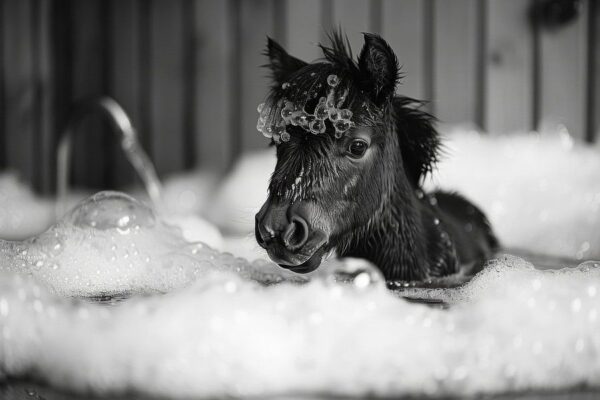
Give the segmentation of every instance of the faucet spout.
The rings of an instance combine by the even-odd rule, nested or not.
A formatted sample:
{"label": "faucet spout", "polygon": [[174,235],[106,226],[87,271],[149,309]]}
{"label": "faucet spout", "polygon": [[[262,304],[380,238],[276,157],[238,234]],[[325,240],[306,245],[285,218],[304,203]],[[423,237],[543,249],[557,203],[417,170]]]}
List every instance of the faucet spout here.
{"label": "faucet spout", "polygon": [[109,97],[102,97],[86,101],[77,105],[66,126],[60,136],[57,157],[57,189],[58,199],[56,213],[58,218],[66,213],[72,137],[75,133],[80,122],[89,114],[100,112],[107,117],[115,133],[120,135],[121,146],[127,158],[142,180],[155,209],[162,210],[162,188],[155,169],[150,159],[141,146],[136,131],[124,109],[113,99]]}

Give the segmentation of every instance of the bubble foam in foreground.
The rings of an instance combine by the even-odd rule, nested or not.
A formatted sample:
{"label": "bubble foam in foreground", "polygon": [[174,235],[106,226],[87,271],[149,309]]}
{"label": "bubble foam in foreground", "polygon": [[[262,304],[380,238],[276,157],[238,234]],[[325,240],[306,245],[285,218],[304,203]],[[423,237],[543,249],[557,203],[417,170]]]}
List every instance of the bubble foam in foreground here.
{"label": "bubble foam in foreground", "polygon": [[[330,263],[316,272],[308,283],[298,284],[291,275],[268,263],[250,263],[183,240],[179,232],[159,221],[152,211],[126,195],[106,192],[92,197],[46,233],[23,243],[3,242],[0,250],[0,377],[32,376],[58,387],[104,393],[131,391],[159,396],[184,397],[262,396],[284,394],[395,395],[462,395],[532,389],[561,389],[579,385],[599,386],[600,382],[598,315],[600,308],[600,264],[592,263],[557,271],[538,271],[521,259],[509,256],[498,258],[464,287],[452,289],[410,289],[403,293],[416,297],[440,299],[451,305],[445,310],[405,301],[386,289],[376,269],[363,262]],[[133,296],[112,307],[66,296],[94,296],[127,292]]]}

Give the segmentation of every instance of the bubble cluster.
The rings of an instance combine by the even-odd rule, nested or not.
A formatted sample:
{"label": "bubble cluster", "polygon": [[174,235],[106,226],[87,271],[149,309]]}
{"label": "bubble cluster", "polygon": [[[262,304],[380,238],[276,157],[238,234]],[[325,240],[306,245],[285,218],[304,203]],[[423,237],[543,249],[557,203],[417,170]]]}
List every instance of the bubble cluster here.
{"label": "bubble cluster", "polygon": [[[256,129],[268,138],[272,138],[277,143],[289,141],[291,135],[286,131],[286,126],[297,126],[312,134],[316,135],[325,133],[327,129],[326,121],[330,121],[334,129],[334,136],[339,139],[356,124],[352,121],[353,114],[351,110],[342,107],[348,95],[348,91],[344,90],[340,95],[335,89],[340,83],[339,76],[332,74],[327,77],[327,83],[330,88],[326,96],[320,97],[312,113],[305,111],[306,103],[312,98],[317,96],[316,92],[306,94],[306,101],[300,105],[284,98],[272,106],[262,102],[257,108],[259,115]],[[281,85],[284,90],[289,88],[291,84],[287,82]]]}

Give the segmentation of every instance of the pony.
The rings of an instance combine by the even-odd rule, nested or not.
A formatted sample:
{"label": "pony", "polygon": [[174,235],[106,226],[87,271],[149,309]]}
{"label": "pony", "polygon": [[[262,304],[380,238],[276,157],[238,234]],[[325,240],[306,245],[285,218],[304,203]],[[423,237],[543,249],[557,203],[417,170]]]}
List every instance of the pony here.
{"label": "pony", "polygon": [[277,43],[269,37],[265,53],[271,74],[272,85],[264,103],[260,104],[257,128],[276,147],[277,161],[268,186],[268,197],[255,218],[255,235],[257,242],[278,265],[297,273],[308,273],[318,268],[324,258],[333,253],[340,257],[355,257],[369,260],[378,267],[388,281],[424,281],[455,274],[464,269],[478,270],[497,248],[498,242],[484,214],[460,194],[444,192],[426,193],[422,187],[424,179],[433,169],[441,151],[440,137],[434,126],[435,118],[422,109],[425,102],[394,94],[401,76],[396,56],[386,41],[376,34],[364,33],[364,44],[357,59],[353,57],[348,40],[340,31],[330,34],[330,46],[320,45],[324,58],[308,63],[290,55]]}

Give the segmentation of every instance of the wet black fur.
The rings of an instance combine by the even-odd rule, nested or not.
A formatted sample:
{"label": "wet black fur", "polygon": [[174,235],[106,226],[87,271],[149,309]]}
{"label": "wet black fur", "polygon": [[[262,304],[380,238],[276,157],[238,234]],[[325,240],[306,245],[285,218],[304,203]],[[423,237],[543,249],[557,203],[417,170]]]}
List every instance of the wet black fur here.
{"label": "wet black fur", "polygon": [[[336,153],[338,139],[333,138],[330,125],[325,135],[309,135],[298,127],[290,127],[291,141],[277,145],[278,161],[269,186],[270,200],[279,202],[312,201],[319,204],[325,215],[320,217],[333,219],[335,227],[326,249],[335,249],[340,257],[348,256],[365,258],[375,263],[389,280],[423,280],[457,273],[460,266],[480,267],[499,245],[484,214],[460,194],[440,192],[425,194],[421,188],[424,177],[432,171],[440,153],[440,137],[433,124],[435,119],[421,109],[422,102],[394,94],[400,75],[396,57],[385,41],[375,34],[365,34],[365,44],[356,62],[352,57],[347,41],[340,32],[331,35],[331,46],[321,46],[325,59],[308,64],[287,54],[277,43],[269,39],[266,54],[269,58],[273,84],[269,98],[273,103],[283,98],[294,100],[300,99],[315,88],[315,82],[332,73],[338,74],[349,91],[347,105],[353,112],[359,124],[373,128],[377,159],[361,169],[339,160],[344,156]],[[295,197],[289,191],[301,170],[310,185]],[[356,188],[344,194],[344,185],[351,179],[357,179]],[[283,91],[283,82],[295,82],[293,90]],[[308,101],[307,109],[314,107],[314,102]]]}

